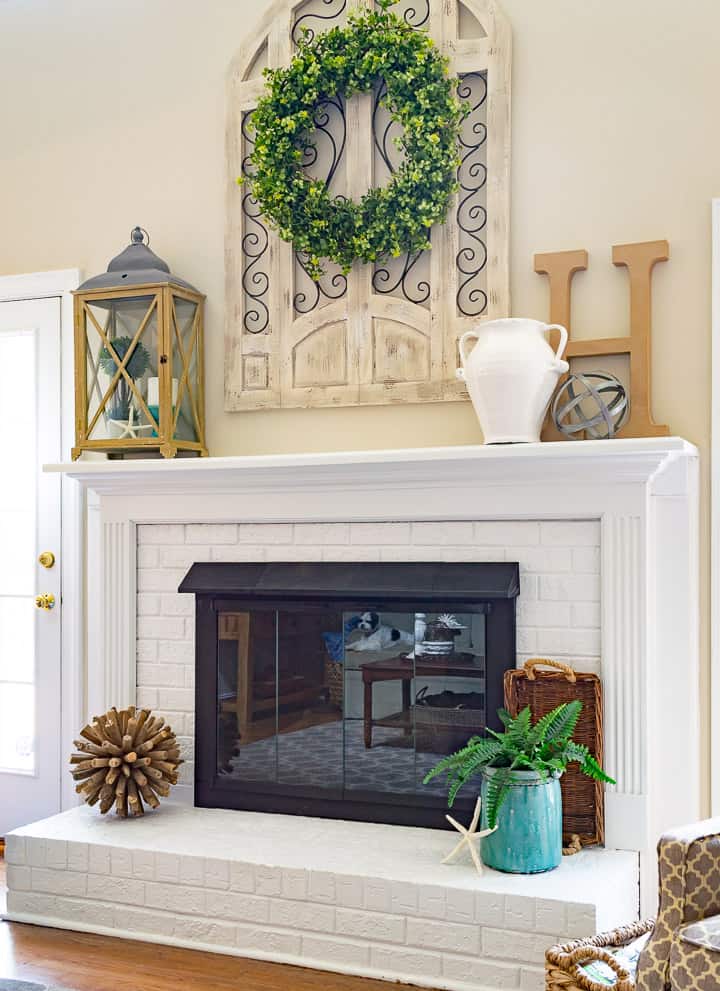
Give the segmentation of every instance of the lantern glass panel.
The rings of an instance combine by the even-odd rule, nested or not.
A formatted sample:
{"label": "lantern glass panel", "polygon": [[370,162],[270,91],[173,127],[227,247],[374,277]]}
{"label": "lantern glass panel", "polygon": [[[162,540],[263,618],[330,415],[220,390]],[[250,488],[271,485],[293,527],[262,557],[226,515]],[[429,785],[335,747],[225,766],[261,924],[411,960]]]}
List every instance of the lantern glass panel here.
{"label": "lantern glass panel", "polygon": [[153,295],[95,301],[85,305],[85,318],[87,374],[88,434],[91,439],[133,439],[157,436],[157,406],[158,298]]}
{"label": "lantern glass panel", "polygon": [[198,400],[198,363],[197,356],[199,337],[199,315],[197,302],[173,295],[173,326],[170,331],[173,342],[172,352],[173,396],[177,395],[177,404],[174,408],[175,422],[174,439],[180,440],[199,441],[197,418],[201,415]]}

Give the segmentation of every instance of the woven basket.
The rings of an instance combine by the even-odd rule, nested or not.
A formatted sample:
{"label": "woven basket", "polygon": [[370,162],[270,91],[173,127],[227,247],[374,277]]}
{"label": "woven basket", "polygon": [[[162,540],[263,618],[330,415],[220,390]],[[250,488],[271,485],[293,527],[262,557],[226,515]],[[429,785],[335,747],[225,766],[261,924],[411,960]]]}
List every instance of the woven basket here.
{"label": "woven basket", "polygon": [[342,709],[343,708],[344,686],[344,671],[342,663],[333,661],[326,657],[324,661],[324,681],[326,686],[329,690],[329,699],[332,704]]}
{"label": "woven basket", "polygon": [[608,948],[615,948],[623,946],[653,929],[654,924],[653,920],[646,920],[625,927],[621,927],[610,932],[552,947],[546,952],[546,991],[607,991],[607,985],[602,985],[588,977],[580,968],[592,961],[600,960],[607,964],[618,976],[612,991],[635,991],[636,984],[627,971],[619,965],[615,958],[608,952]]}
{"label": "woven basket", "polygon": [[[603,711],[601,682],[596,674],[576,672],[567,665],[552,660],[535,658],[527,661],[523,669],[506,671],[504,679],[505,706],[514,717],[520,710],[529,705],[536,720],[561,704],[579,699],[583,705],[574,738],[577,742],[586,745],[602,766],[603,758]],[[584,776],[577,765],[571,765],[561,778],[563,805],[563,835],[567,841],[576,834],[583,845],[603,844],[604,838],[604,785]],[[558,670],[536,672],[537,666],[548,666]]]}

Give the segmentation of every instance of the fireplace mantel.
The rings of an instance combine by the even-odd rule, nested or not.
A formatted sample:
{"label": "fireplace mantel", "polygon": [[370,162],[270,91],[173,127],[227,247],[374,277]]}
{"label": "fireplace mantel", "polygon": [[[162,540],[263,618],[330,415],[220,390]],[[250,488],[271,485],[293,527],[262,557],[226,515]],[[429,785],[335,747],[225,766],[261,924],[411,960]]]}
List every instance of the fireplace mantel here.
{"label": "fireplace mantel", "polygon": [[88,491],[88,705],[88,713],[135,701],[136,528],[137,524],[506,520],[597,520],[601,528],[602,671],[605,694],[606,764],[619,783],[607,793],[607,845],[640,852],[645,868],[645,908],[652,908],[655,844],[662,829],[700,816],[698,612],[698,451],[682,438],[651,438],[492,447],[459,447],[163,461],[87,462],[48,466],[46,470],[65,473]]}

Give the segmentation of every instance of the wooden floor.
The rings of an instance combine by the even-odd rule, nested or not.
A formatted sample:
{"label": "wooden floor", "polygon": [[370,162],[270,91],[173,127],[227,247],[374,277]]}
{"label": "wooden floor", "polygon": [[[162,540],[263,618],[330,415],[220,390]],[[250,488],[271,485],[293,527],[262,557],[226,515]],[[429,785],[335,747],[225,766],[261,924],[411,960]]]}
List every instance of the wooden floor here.
{"label": "wooden floor", "polygon": [[[228,956],[14,923],[0,922],[0,978],[36,981],[80,991],[389,991],[392,985],[383,982]],[[5,866],[0,858],[0,912],[5,908]]]}

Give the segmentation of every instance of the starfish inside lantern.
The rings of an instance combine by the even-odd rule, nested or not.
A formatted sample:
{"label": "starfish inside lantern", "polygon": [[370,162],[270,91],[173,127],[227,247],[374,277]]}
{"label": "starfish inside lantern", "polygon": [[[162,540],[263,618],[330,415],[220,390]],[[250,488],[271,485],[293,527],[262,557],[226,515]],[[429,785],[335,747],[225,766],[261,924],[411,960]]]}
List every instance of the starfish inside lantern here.
{"label": "starfish inside lantern", "polygon": [[132,404],[129,409],[128,420],[123,420],[110,418],[108,422],[113,425],[117,432],[114,439],[132,438],[136,438],[141,431],[155,429],[155,424],[144,424],[139,421],[135,423],[135,418],[137,414]]}
{"label": "starfish inside lantern", "polygon": [[478,854],[477,845],[482,838],[491,834],[497,829],[497,825],[490,829],[478,830],[477,827],[480,820],[482,801],[481,797],[478,797],[470,825],[466,828],[449,815],[445,815],[448,822],[462,834],[462,838],[448,855],[443,859],[441,863],[449,863],[467,847],[476,869],[479,874],[483,874],[483,865]]}

